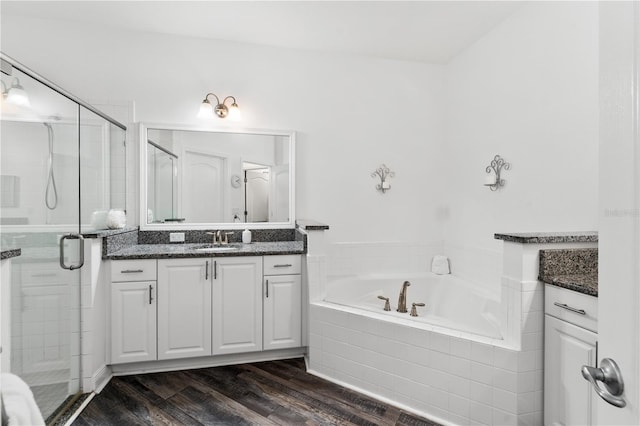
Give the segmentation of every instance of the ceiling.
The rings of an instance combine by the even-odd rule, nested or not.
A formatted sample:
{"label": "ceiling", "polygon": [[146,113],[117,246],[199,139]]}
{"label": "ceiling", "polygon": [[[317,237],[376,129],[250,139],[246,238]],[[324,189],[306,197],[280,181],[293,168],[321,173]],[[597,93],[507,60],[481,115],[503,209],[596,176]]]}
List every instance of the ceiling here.
{"label": "ceiling", "polygon": [[131,30],[206,38],[279,47],[351,54],[428,63],[445,63],[481,37],[524,4],[514,1],[246,1],[46,1],[39,2],[2,0],[2,20],[19,15],[104,25]]}

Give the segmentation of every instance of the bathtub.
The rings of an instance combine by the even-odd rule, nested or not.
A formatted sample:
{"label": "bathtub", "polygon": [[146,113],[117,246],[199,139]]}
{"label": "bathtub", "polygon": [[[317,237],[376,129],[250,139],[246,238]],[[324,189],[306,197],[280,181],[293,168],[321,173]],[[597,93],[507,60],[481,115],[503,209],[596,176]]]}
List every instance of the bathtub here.
{"label": "bathtub", "polygon": [[[375,274],[345,277],[328,281],[324,302],[348,307],[373,313],[377,319],[396,321],[416,327],[431,330],[435,327],[456,332],[468,333],[473,341],[473,336],[494,339],[502,339],[500,328],[500,296],[488,293],[469,282],[452,275],[437,275],[429,272],[408,274]],[[407,313],[396,312],[399,294],[404,280],[412,283],[407,289],[406,297]],[[417,307],[419,317],[413,317],[409,315],[412,303],[425,303],[426,307]],[[377,296],[389,297],[392,311],[383,311],[385,302]]]}

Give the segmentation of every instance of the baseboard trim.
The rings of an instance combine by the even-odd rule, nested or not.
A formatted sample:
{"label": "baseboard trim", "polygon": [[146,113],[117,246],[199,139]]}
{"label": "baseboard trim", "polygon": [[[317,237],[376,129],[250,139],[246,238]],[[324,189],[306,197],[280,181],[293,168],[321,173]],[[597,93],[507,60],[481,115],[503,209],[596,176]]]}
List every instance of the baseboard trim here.
{"label": "baseboard trim", "polygon": [[93,391],[96,393],[100,393],[104,387],[108,384],[111,379],[113,375],[110,366],[104,365],[97,371],[96,371],[92,377],[93,387]]}
{"label": "baseboard trim", "polygon": [[170,360],[152,361],[110,365],[110,368],[113,376],[123,376],[137,374],[152,373],[203,368],[239,364],[287,359],[304,356],[307,352],[305,347],[296,348],[257,352],[213,356],[207,357],[187,358]]}

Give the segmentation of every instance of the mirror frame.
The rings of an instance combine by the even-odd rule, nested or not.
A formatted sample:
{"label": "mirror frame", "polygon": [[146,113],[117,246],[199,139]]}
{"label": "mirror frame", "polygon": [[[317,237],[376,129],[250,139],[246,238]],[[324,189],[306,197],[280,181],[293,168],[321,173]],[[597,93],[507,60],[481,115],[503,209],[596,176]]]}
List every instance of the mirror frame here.
{"label": "mirror frame", "polygon": [[[178,125],[162,123],[139,123],[139,167],[140,171],[139,180],[139,224],[140,230],[152,231],[173,230],[191,230],[224,229],[237,230],[250,229],[286,229],[295,228],[295,131],[290,131],[243,128],[216,128],[200,126]],[[217,133],[233,133],[263,135],[284,136],[289,137],[289,146],[288,153],[290,162],[289,167],[289,222],[251,222],[191,223],[187,222],[183,223],[174,222],[168,223],[151,224],[147,223],[147,151],[148,129]]]}

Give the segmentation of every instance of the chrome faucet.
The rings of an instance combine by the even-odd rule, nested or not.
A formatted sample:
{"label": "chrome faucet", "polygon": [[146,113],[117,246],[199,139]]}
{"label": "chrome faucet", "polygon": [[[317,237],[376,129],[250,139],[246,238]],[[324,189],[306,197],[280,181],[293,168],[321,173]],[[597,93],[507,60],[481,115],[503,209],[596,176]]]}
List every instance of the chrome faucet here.
{"label": "chrome faucet", "polygon": [[218,245],[222,243],[222,239],[221,232],[220,230],[212,232],[207,232],[208,235],[212,235],[213,239],[212,243],[214,246]]}
{"label": "chrome faucet", "polygon": [[402,288],[399,297],[398,303],[397,312],[404,313],[408,312],[406,306],[406,297],[407,287],[411,285],[409,281],[405,281],[402,286]]}

